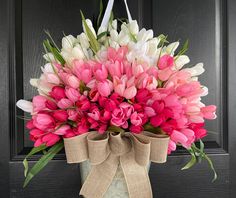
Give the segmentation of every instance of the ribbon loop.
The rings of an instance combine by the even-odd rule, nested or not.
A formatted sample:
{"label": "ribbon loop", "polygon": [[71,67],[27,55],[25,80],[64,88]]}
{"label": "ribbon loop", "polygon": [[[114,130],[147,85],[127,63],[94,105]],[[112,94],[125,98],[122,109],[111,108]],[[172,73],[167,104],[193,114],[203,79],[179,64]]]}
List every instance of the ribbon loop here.
{"label": "ribbon loop", "polygon": [[87,137],[88,147],[89,159],[92,165],[96,165],[101,163],[106,160],[109,154],[110,154],[110,150],[108,140],[109,142],[109,138],[108,134],[102,135],[101,135],[96,132],[90,132],[88,136]]}
{"label": "ribbon loop", "polygon": [[119,156],[123,155],[128,152],[130,151],[131,147],[131,145],[130,140],[125,137],[121,137],[121,134],[120,133],[116,134],[115,133],[111,133],[110,136],[109,143],[111,150],[112,154],[116,155],[114,156]]}

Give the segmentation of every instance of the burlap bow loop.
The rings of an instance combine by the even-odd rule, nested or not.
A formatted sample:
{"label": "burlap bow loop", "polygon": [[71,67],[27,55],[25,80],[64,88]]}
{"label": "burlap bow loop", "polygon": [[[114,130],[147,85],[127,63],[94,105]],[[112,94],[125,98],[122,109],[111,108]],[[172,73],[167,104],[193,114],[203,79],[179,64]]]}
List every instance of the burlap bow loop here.
{"label": "burlap bow loop", "polygon": [[130,198],[135,198],[139,197],[146,198],[151,198],[152,194],[151,187],[146,167],[150,160],[157,163],[163,163],[166,161],[169,138],[167,135],[159,135],[148,132],[144,132],[141,134],[134,134],[127,132],[122,134],[120,133],[111,133],[99,134],[96,132],[91,132],[78,136],[64,139],[65,148],[67,160],[68,163],[78,163],[89,159],[92,166],[92,168],[81,189],[80,194],[85,196],[87,198],[102,198],[110,185],[116,173],[118,166],[120,165],[123,171],[127,186]]}

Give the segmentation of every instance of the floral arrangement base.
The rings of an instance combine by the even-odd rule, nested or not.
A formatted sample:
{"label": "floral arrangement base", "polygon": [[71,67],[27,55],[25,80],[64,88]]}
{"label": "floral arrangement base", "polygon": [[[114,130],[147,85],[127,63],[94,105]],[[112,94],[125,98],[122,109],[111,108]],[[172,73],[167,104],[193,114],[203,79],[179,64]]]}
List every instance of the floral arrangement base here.
{"label": "floral arrangement base", "polygon": [[[120,165],[119,165],[115,176],[111,184],[106,192],[104,196],[104,198],[129,198],[129,195],[126,183],[123,172]],[[89,161],[90,160],[87,160],[81,163],[80,164],[80,172],[82,184],[84,183],[91,169],[91,165]],[[151,161],[147,166],[147,171],[151,170],[150,169]]]}

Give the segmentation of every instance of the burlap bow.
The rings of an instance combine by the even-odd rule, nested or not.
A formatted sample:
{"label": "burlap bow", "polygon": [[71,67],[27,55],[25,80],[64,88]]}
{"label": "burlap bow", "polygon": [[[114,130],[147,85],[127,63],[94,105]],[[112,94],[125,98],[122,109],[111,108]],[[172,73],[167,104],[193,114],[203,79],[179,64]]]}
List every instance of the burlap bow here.
{"label": "burlap bow", "polygon": [[152,198],[152,192],[149,178],[146,167],[150,160],[156,163],[162,163],[166,162],[169,137],[166,135],[158,135],[146,131],[141,134],[123,133],[125,134],[115,133],[108,133],[101,135],[96,132],[92,132],[70,138],[64,139],[65,148],[67,160],[68,163],[79,163],[89,159],[92,166],[92,168],[81,189],[80,194],[88,198],[101,198],[105,194],[115,175],[119,164],[121,165],[127,185],[130,198]]}

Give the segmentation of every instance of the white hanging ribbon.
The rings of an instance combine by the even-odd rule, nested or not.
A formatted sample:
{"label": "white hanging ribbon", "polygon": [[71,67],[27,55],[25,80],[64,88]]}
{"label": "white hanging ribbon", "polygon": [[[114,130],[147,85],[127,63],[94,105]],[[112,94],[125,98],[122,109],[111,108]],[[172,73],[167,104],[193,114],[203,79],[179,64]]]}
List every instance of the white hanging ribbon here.
{"label": "white hanging ribbon", "polygon": [[[111,14],[114,2],[114,0],[109,0],[107,5],[103,19],[101,23],[101,26],[99,26],[105,29],[109,28],[108,27],[108,25]],[[126,6],[126,10],[128,17],[128,21],[131,22],[132,20],[132,18],[127,4],[127,0],[124,0],[125,6]]]}
{"label": "white hanging ribbon", "polygon": [[126,6],[126,10],[128,17],[129,24],[132,20],[132,18],[128,7],[127,0],[124,0],[125,6]]}

